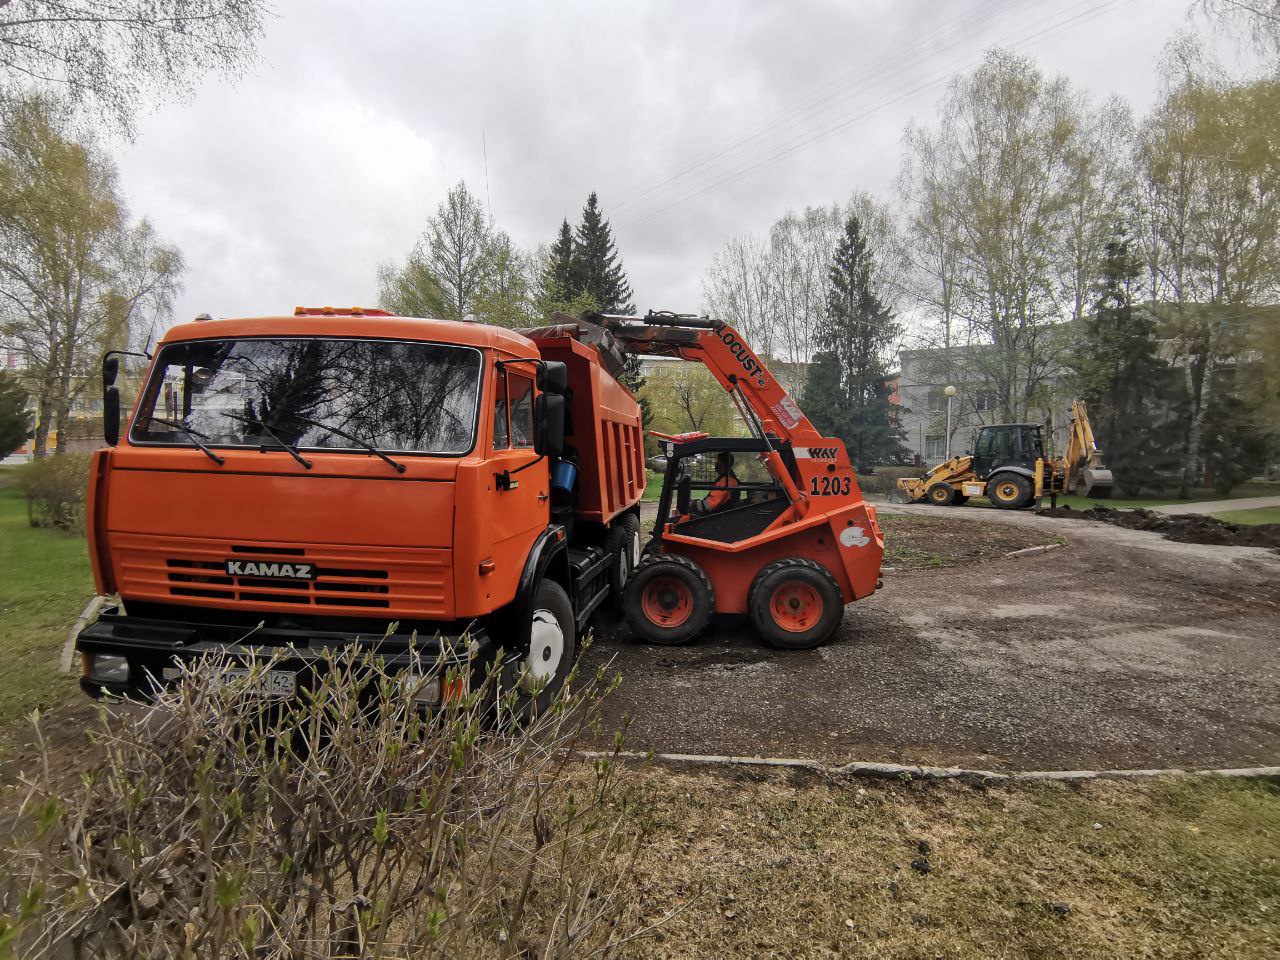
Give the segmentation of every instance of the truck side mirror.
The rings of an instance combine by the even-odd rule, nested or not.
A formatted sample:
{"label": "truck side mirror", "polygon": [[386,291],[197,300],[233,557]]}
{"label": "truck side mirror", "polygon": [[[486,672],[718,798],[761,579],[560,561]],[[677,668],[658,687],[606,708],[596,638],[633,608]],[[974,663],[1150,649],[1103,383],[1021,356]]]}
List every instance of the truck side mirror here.
{"label": "truck side mirror", "polygon": [[679,479],[677,483],[676,511],[679,516],[684,516],[689,513],[691,506],[691,475],[685,472]]}
{"label": "truck side mirror", "polygon": [[535,453],[550,457],[559,457],[564,450],[566,401],[564,397],[556,393],[542,392],[535,398]]}
{"label": "truck side mirror", "polygon": [[120,400],[119,389],[115,385],[119,371],[119,357],[112,354],[106,354],[102,362],[103,400],[103,429],[105,442],[111,446],[117,445],[119,439],[120,417]]}
{"label": "truck side mirror", "polygon": [[536,381],[538,390],[563,396],[567,390],[567,368],[565,363],[556,361],[543,361],[538,365],[536,373]]}
{"label": "truck side mirror", "polygon": [[120,420],[120,397],[119,388],[114,385],[109,385],[104,390],[103,414],[104,418],[103,428],[104,432],[104,438],[107,444],[114,447],[119,442]]}

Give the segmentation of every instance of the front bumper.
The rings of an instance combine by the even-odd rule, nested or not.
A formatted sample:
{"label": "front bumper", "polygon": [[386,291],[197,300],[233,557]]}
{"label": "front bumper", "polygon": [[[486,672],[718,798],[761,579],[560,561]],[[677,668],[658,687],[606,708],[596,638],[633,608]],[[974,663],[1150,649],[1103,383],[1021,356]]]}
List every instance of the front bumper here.
{"label": "front bumper", "polygon": [[[316,629],[261,627],[250,629],[224,624],[127,616],[116,606],[104,607],[97,621],[80,631],[75,648],[83,654],[110,654],[127,658],[129,665],[129,680],[119,683],[82,675],[79,686],[94,698],[109,695],[146,699],[167,683],[164,670],[212,656],[225,656],[242,663],[272,659],[272,669],[294,672],[300,687],[305,686],[332,652],[354,646],[382,657],[391,671],[417,665],[463,666],[489,663],[494,653],[493,642],[483,629],[477,626],[464,634],[440,633],[430,636],[392,633],[384,635],[351,633]],[[484,670],[471,670],[473,686],[482,682]]]}

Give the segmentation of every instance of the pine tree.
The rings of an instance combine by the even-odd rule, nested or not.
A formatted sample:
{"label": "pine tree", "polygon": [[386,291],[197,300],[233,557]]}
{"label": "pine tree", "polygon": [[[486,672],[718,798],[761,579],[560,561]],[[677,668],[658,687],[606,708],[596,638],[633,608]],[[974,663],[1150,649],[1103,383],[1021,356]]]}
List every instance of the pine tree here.
{"label": "pine tree", "polygon": [[1122,233],[1106,244],[1103,261],[1101,289],[1094,313],[1083,320],[1080,339],[1075,350],[1075,385],[1089,406],[1091,423],[1119,490],[1131,496],[1178,471],[1179,462],[1177,448],[1182,435],[1171,423],[1178,398],[1173,389],[1177,381],[1170,364],[1159,356],[1155,318],[1133,302],[1142,266]]}
{"label": "pine tree", "polygon": [[826,312],[818,330],[819,351],[802,402],[817,427],[843,440],[851,458],[859,471],[904,455],[903,434],[893,423],[889,394],[886,356],[898,336],[898,325],[891,311],[883,304],[872,287],[872,262],[859,218],[850,215],[830,268]]}
{"label": "pine tree", "polygon": [[[601,311],[607,313],[633,313],[632,290],[618,256],[608,221],[603,218],[596,193],[592,191],[583,210],[582,220],[576,231],[571,276],[572,295],[587,294],[598,303]],[[561,240],[565,236],[562,225]]]}

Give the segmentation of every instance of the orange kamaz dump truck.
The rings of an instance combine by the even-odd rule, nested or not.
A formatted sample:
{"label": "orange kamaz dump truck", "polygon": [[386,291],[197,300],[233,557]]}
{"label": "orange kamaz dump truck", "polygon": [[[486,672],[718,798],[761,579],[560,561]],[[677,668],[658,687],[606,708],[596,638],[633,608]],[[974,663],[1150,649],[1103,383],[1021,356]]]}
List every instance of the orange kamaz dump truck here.
{"label": "orange kamaz dump truck", "polygon": [[[598,347],[554,329],[532,337],[482,324],[403,318],[372,309],[300,308],[291,316],[196,321],[171,328],[155,352],[139,401],[121,434],[117,355],[103,359],[107,448],[96,453],[91,468],[88,520],[89,546],[98,593],[119,597],[78,635],[86,692],[144,696],[178,674],[178,664],[210,652],[278,651],[285,655],[262,681],[266,695],[288,696],[324,646],[371,641],[388,657],[430,656],[467,634],[472,657],[504,648],[517,682],[539,697],[551,696],[573,663],[577,637],[594,610],[620,588],[639,557],[639,502],[645,486],[640,409],[634,397],[602,365]],[[419,695],[429,703],[440,691],[428,685]]]}

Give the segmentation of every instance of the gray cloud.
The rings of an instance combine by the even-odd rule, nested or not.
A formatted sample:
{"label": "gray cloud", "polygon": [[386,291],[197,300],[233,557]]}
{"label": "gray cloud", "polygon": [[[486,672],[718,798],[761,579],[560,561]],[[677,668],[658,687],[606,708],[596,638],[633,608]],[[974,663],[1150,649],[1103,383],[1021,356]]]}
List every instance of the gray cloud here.
{"label": "gray cloud", "polygon": [[[281,1],[256,72],[233,87],[210,82],[191,103],[172,104],[142,121],[137,142],[120,151],[123,185],[135,209],[184,250],[190,268],[177,318],[205,311],[220,315],[275,313],[299,303],[368,304],[374,300],[377,263],[404,255],[448,185],[463,177],[484,196],[483,133],[488,146],[489,189],[497,222],[522,246],[549,241],[563,216],[575,221],[588,190],[599,190],[641,306],[697,309],[702,268],[729,234],[762,230],[787,208],[843,200],[857,187],[887,196],[897,173],[901,132],[909,118],[931,119],[949,67],[974,62],[989,45],[1080,14],[1081,22],[1022,48],[1100,98],[1117,92],[1143,110],[1155,95],[1155,61],[1163,44],[1185,21],[1183,0],[923,0],[654,3],[340,3],[335,0]],[[848,126],[729,182],[707,189],[836,122]],[[636,200],[634,195],[700,157],[729,152]],[[829,96],[812,116],[791,106],[816,92]],[[763,135],[735,146],[735,139],[758,128]]]}

